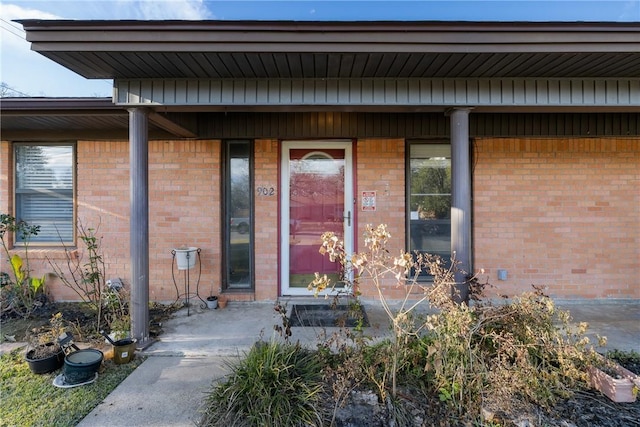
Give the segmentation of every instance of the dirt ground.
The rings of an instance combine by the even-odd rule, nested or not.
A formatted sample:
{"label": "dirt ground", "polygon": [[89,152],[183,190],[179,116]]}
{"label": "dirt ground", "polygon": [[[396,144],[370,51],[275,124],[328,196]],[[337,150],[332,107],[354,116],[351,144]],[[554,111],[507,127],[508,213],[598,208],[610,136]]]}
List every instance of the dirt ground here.
{"label": "dirt ground", "polygon": [[[5,341],[28,342],[29,336],[47,327],[52,316],[57,313],[61,313],[67,327],[67,331],[73,333],[75,341],[84,342],[95,340],[103,341],[101,337],[90,331],[94,318],[91,314],[81,303],[66,302],[46,303],[34,311],[32,316],[26,319],[6,313],[0,317],[0,342]],[[179,307],[171,305],[154,304],[150,309],[149,315],[151,324],[150,331],[151,336],[154,337],[162,334],[162,323],[172,315]]]}
{"label": "dirt ground", "polygon": [[[633,403],[615,403],[597,391],[578,391],[569,399],[560,402],[552,408],[522,407],[505,414],[498,410],[493,413],[493,421],[485,425],[526,427],[541,426],[586,427],[640,427],[640,398]],[[51,316],[58,312],[62,313],[77,341],[100,340],[100,337],[88,333],[85,328],[92,320],[87,311],[82,309],[82,305],[77,303],[51,303],[39,308],[30,319],[24,319],[5,315],[0,320],[0,337],[4,341],[26,341],[30,333],[46,326]],[[388,406],[377,401],[376,395],[367,389],[352,393],[346,405],[338,413],[335,425],[346,427],[385,427],[391,425]],[[441,403],[436,399],[417,398],[414,396],[405,398],[409,410],[403,416],[404,421],[394,424],[419,427],[444,426],[467,426],[464,422],[454,420],[446,416]],[[151,336],[162,335],[162,323],[171,316],[177,307],[158,305],[150,309]],[[637,358],[631,361],[622,361],[622,365],[640,376],[640,360]]]}

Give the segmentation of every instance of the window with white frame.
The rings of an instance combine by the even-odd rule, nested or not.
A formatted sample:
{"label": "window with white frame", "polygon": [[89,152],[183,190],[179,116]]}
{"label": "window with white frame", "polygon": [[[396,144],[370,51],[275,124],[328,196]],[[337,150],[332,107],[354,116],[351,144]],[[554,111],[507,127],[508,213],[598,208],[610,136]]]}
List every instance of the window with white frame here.
{"label": "window with white frame", "polygon": [[[30,237],[32,243],[55,244],[62,243],[74,243],[74,185],[75,145],[70,143],[64,144],[32,144],[20,143],[14,145],[15,173],[15,216],[18,221],[24,221],[31,225],[40,225],[40,231],[37,236]],[[16,235],[16,243],[21,243],[21,237]]]}

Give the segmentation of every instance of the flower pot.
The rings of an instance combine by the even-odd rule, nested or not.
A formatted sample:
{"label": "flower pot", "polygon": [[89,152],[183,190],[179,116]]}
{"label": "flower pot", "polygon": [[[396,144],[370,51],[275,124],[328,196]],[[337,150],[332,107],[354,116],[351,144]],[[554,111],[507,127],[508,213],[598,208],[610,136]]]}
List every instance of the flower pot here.
{"label": "flower pot", "polygon": [[[61,368],[63,365],[65,356],[62,348],[58,347],[58,351],[51,354],[43,358],[34,358],[35,349],[31,350],[26,353],[25,359],[32,373],[39,374],[43,374],[51,372]],[[43,346],[54,348],[57,345],[53,343],[48,343]]]}
{"label": "flower pot", "polygon": [[206,298],[206,303],[208,308],[211,309],[216,309],[218,306],[218,297],[214,296],[210,296]]}
{"label": "flower pot", "polygon": [[605,395],[614,402],[623,402],[628,403],[635,402],[636,398],[636,393],[634,393],[634,388],[640,388],[640,377],[621,366],[615,363],[611,362],[607,364],[606,372],[596,366],[590,366],[586,369],[589,375],[591,386]]}
{"label": "flower pot", "polygon": [[185,270],[193,268],[195,265],[197,254],[198,248],[194,247],[187,247],[189,248],[174,249],[177,263],[178,270]]}
{"label": "flower pot", "polygon": [[126,339],[122,339],[115,342],[115,345],[113,345],[114,357],[113,359],[115,364],[125,364],[130,362],[134,357],[136,346],[136,339],[127,338]]}
{"label": "flower pot", "polygon": [[222,309],[224,309],[227,305],[227,299],[222,297],[218,299],[218,307]]}
{"label": "flower pot", "polygon": [[66,383],[72,385],[86,382],[94,378],[96,373],[102,362],[103,358],[103,354],[101,351],[94,349],[85,349],[76,351],[67,355],[64,361],[64,369],[63,371]]}

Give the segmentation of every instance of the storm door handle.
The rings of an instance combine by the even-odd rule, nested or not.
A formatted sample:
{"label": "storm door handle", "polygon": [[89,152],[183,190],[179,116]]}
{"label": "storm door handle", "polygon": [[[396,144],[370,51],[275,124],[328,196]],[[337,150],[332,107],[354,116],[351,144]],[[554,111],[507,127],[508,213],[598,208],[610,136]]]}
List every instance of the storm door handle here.
{"label": "storm door handle", "polygon": [[351,213],[349,210],[347,216],[345,216],[342,218],[347,220],[347,226],[351,226]]}

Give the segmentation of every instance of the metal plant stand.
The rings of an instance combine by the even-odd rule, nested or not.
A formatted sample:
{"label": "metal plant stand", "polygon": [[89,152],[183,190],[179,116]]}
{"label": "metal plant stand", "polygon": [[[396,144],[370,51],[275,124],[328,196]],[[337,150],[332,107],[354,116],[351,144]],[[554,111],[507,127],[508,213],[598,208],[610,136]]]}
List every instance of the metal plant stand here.
{"label": "metal plant stand", "polygon": [[[201,253],[201,248],[191,248],[188,250],[174,249],[171,251],[172,255],[172,277],[177,295],[176,302],[181,298],[185,297],[185,304],[187,308],[187,315],[190,316],[190,297],[196,296],[201,301],[200,305],[203,309],[207,307],[206,303],[199,295],[199,286],[202,269],[200,253]],[[198,271],[197,280],[195,286],[195,292],[192,292],[190,287],[191,285],[190,281],[191,279],[190,270],[194,268],[197,260],[191,257],[197,257]],[[179,271],[184,270],[184,292],[180,293],[176,278],[176,266]],[[186,264],[176,257],[177,253],[181,257],[185,257]]]}

